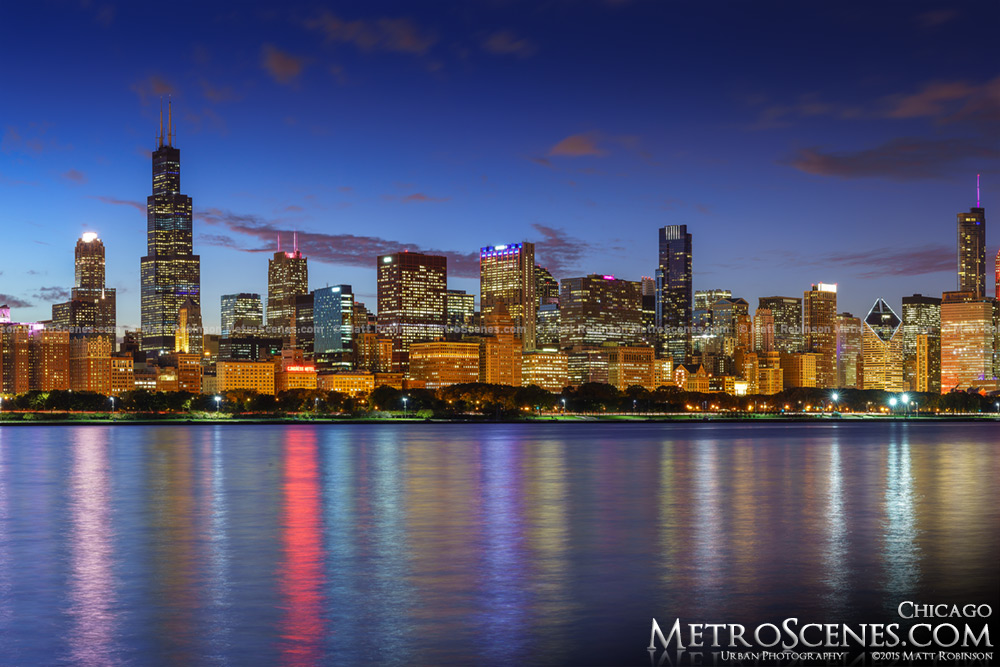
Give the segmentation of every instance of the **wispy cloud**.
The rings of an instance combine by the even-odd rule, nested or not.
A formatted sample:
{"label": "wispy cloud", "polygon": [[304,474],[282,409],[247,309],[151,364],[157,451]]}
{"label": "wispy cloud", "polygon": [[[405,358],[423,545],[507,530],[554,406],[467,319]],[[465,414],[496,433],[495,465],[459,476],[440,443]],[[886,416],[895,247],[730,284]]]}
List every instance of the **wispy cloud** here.
{"label": "wispy cloud", "polygon": [[305,21],[305,26],[309,29],[319,31],[324,34],[328,42],[351,44],[363,51],[370,52],[377,51],[394,52],[417,55],[424,55],[436,42],[436,36],[422,29],[408,18],[390,18],[345,20],[325,10],[319,17]]}
{"label": "wispy cloud", "polygon": [[481,46],[483,50],[489,53],[497,55],[513,55],[522,58],[526,58],[535,54],[537,50],[536,45],[528,39],[518,37],[510,31],[506,30],[502,30],[493,33],[482,42]]}
{"label": "wispy cloud", "polygon": [[570,269],[578,268],[580,260],[593,249],[591,244],[569,234],[563,229],[536,223],[531,226],[541,235],[541,239],[536,242],[536,261],[547,269],[554,275],[563,275]]}
{"label": "wispy cloud", "polygon": [[94,196],[90,198],[93,198],[108,204],[122,206],[128,206],[136,209],[144,214],[146,213],[146,205],[140,201],[118,199],[116,198],[104,196]]}
{"label": "wispy cloud", "polygon": [[61,178],[76,184],[83,184],[87,182],[87,177],[85,173],[76,169],[71,169],[61,174]]}
{"label": "wispy cloud", "polygon": [[71,290],[61,287],[40,287],[38,293],[34,294],[33,297],[40,300],[48,302],[56,302],[65,301],[69,299],[71,295]]}
{"label": "wispy cloud", "polygon": [[33,304],[18,297],[8,294],[0,293],[0,306],[5,305],[14,308],[25,308],[32,307]]}
{"label": "wispy cloud", "polygon": [[5,126],[3,137],[0,141],[0,152],[12,154],[38,155],[51,150],[60,150],[71,149],[72,145],[60,145],[49,132],[50,124],[43,122],[39,123],[30,123],[25,127]]}
{"label": "wispy cloud", "polygon": [[403,196],[391,195],[383,195],[383,199],[389,201],[398,201],[404,203],[445,202],[450,200],[450,197],[433,197],[421,192],[417,192]]}
{"label": "wispy cloud", "polygon": [[547,154],[549,156],[566,156],[571,157],[594,156],[602,156],[607,154],[607,151],[597,146],[598,137],[596,133],[588,133],[571,135],[563,139],[550,148]]}
{"label": "wispy cloud", "polygon": [[216,86],[203,79],[200,82],[202,89],[203,96],[212,103],[220,103],[240,100],[243,96],[235,91],[231,86]]}
{"label": "wispy cloud", "polygon": [[849,179],[855,178],[878,177],[902,181],[939,178],[945,176],[958,164],[969,159],[992,160],[1000,158],[1000,148],[979,140],[957,138],[948,139],[898,138],[876,147],[852,152],[829,152],[817,147],[803,148],[784,162],[805,173]]}
{"label": "wispy cloud", "polygon": [[145,79],[132,84],[131,89],[139,98],[140,102],[144,105],[157,98],[165,96],[177,94],[177,88],[170,82],[158,75],[151,75]]}
{"label": "wispy cloud", "polygon": [[269,44],[265,44],[262,48],[261,58],[262,66],[276,82],[285,85],[293,83],[301,74],[307,61],[303,58],[296,57]]}
{"label": "wispy cloud", "polygon": [[[330,234],[297,230],[299,248],[312,260],[330,264],[373,268],[377,255],[399,252],[404,250],[446,256],[448,260],[448,272],[450,276],[474,278],[479,276],[478,252],[466,253],[426,249],[414,244],[397,242],[379,237],[348,234]],[[277,236],[289,239],[295,230],[279,220],[270,220],[254,215],[238,214],[221,209],[212,208],[197,212],[199,220],[222,227],[235,234],[252,239],[264,245],[248,245],[236,238],[223,234],[201,234],[198,239],[204,243],[254,253],[275,252]]]}
{"label": "wispy cloud", "polygon": [[786,267],[817,267],[831,271],[844,268],[863,269],[860,273],[853,274],[857,278],[870,279],[899,276],[917,276],[935,273],[952,272],[954,268],[954,249],[943,245],[913,247],[882,247],[853,251],[838,251],[808,256],[790,251],[777,251],[758,256],[747,264],[756,266],[779,264]]}

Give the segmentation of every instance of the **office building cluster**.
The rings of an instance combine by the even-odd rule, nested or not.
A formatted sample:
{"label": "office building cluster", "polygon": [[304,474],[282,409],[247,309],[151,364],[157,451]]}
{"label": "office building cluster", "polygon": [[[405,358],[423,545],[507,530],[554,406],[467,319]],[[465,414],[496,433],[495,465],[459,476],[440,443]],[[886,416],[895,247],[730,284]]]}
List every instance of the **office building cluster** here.
{"label": "office building cluster", "polygon": [[[172,114],[168,105],[166,131],[162,119],[152,162],[152,192],[147,201],[147,255],[141,258],[141,328],[117,331],[115,290],[105,285],[105,245],[95,232],[84,233],[75,246],[75,281],[69,302],[54,304],[49,322],[14,322],[8,307],[0,309],[2,394],[69,389],[115,396],[136,389],[214,394],[240,389],[269,394],[295,389],[321,389],[362,397],[378,386],[439,388],[454,384],[478,382],[516,386],[536,385],[552,392],[587,383],[607,383],[620,389],[674,387],[687,391],[771,395],[790,387],[878,389],[893,392],[997,391],[1000,372],[1000,305],[988,295],[984,209],[979,205],[957,215],[957,289],[938,296],[904,296],[899,314],[881,297],[861,316],[838,311],[837,285],[817,282],[797,296],[760,296],[752,313],[750,302],[727,289],[693,291],[693,235],[684,224],[658,229],[658,262],[651,276],[632,281],[601,273],[557,278],[536,262],[535,245],[528,241],[481,247],[479,309],[474,295],[448,287],[447,257],[407,251],[376,256],[377,298],[374,312],[356,299],[351,284],[309,288],[308,259],[294,236],[291,251],[279,247],[267,264],[267,296],[245,291],[221,296],[221,331],[203,331],[199,256],[193,253],[192,199],[180,192],[180,152],[173,144]],[[996,283],[1000,291],[1000,258],[997,254]]]}

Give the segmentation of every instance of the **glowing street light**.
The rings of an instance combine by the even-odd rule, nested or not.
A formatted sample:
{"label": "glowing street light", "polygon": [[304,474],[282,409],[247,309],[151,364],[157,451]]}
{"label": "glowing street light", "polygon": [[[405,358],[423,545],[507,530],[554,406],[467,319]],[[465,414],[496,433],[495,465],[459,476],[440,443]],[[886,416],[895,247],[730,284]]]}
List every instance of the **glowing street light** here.
{"label": "glowing street light", "polygon": [[217,414],[219,414],[222,397],[217,395],[214,399],[216,403],[217,409]]}
{"label": "glowing street light", "polygon": [[402,398],[404,410],[404,418],[406,417],[407,413],[407,405],[408,397],[404,396]]}
{"label": "glowing street light", "polygon": [[110,398],[111,404],[112,420],[114,420],[115,408],[115,398],[116,397],[112,396]]}
{"label": "glowing street light", "polygon": [[566,398],[561,398],[561,400],[564,414],[566,411]]}

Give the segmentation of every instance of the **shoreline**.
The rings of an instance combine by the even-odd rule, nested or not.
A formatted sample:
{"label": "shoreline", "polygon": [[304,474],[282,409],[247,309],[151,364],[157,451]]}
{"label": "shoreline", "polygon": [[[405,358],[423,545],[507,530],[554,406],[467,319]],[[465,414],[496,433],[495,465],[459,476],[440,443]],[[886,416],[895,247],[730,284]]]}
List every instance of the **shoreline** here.
{"label": "shoreline", "polygon": [[266,418],[247,417],[223,418],[178,417],[113,419],[107,418],[46,418],[40,414],[29,419],[7,420],[0,417],[0,426],[78,426],[83,425],[106,426],[111,425],[120,426],[235,425],[314,425],[461,424],[619,424],[780,424],[840,424],[881,423],[1000,422],[1000,415],[992,414],[944,415],[922,416],[854,415],[847,416],[775,415],[744,417],[701,415],[654,415],[646,417],[633,415],[576,415],[572,415],[519,419],[460,418],[426,418],[408,417],[386,418],[341,417],[301,418],[292,417]]}

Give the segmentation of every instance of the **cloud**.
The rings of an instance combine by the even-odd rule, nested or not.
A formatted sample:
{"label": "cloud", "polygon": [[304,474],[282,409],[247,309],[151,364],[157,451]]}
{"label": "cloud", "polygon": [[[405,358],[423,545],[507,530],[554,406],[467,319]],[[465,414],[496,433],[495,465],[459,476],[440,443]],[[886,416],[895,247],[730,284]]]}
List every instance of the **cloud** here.
{"label": "cloud", "polygon": [[308,29],[320,31],[325,35],[328,42],[351,44],[365,52],[381,51],[423,55],[436,43],[436,38],[433,34],[423,31],[408,18],[382,18],[374,20],[360,20],[346,21],[328,11],[324,11],[318,18],[306,21],[305,25]]}
{"label": "cloud", "polygon": [[963,100],[976,94],[978,88],[965,82],[937,82],[926,84],[922,90],[913,94],[892,96],[885,99],[889,106],[886,116],[890,118],[910,118],[943,115],[949,103],[959,100]]}
{"label": "cloud", "polygon": [[211,102],[216,103],[235,101],[242,99],[242,95],[236,93],[232,87],[226,86],[216,86],[205,80],[200,80],[203,96]]}
{"label": "cloud", "polygon": [[52,136],[48,135],[49,123],[33,123],[28,124],[26,128],[7,126],[4,131],[3,137],[0,141],[0,152],[11,154],[16,153],[28,155],[37,155],[50,150],[60,150],[71,149],[72,145],[60,145]]}
{"label": "cloud", "polygon": [[93,198],[108,204],[126,206],[132,207],[144,214],[146,213],[146,205],[140,202],[131,200],[125,200],[104,196],[94,196]]}
{"label": "cloud", "polygon": [[[298,246],[309,259],[329,264],[373,268],[378,255],[399,252],[406,250],[448,257],[448,274],[455,277],[474,278],[479,277],[478,252],[466,253],[428,249],[409,243],[402,243],[378,237],[348,234],[330,234],[298,230]],[[269,220],[253,215],[236,214],[222,209],[212,208],[197,212],[198,219],[208,224],[221,226],[236,234],[256,240],[264,245],[248,246],[229,236],[222,234],[201,234],[198,239],[204,243],[252,253],[273,253],[276,249],[276,240],[279,235],[286,239],[296,230],[282,225],[281,220]]]}
{"label": "cloud", "polygon": [[541,157],[528,157],[527,159],[534,163],[547,168],[555,168],[551,161],[547,158]]}
{"label": "cloud", "polygon": [[550,156],[567,156],[571,157],[594,156],[602,156],[607,154],[607,151],[599,148],[596,143],[598,138],[595,133],[589,133],[587,134],[578,134],[569,136],[560,141],[551,148],[547,154]]}
{"label": "cloud", "polygon": [[78,184],[84,184],[88,181],[86,174],[81,171],[75,169],[71,169],[60,175],[65,180]]}
{"label": "cloud", "polygon": [[1000,76],[981,84],[974,84],[963,81],[944,82],[940,81],[928,83],[918,92],[906,95],[896,95],[887,97],[882,100],[886,117],[903,119],[929,117],[940,123],[967,123],[977,126],[987,134],[994,137],[999,136],[997,125],[1000,121]]}
{"label": "cloud", "polygon": [[948,174],[955,165],[968,159],[991,160],[1000,158],[1000,149],[982,141],[961,138],[943,139],[898,138],[873,148],[851,152],[825,152],[815,147],[802,149],[784,162],[805,173],[842,178],[855,178],[878,177],[901,181],[939,178]]}
{"label": "cloud", "polygon": [[33,304],[17,297],[8,294],[0,293],[0,305],[5,305],[14,308],[28,308],[33,306]]}
{"label": "cloud", "polygon": [[543,238],[536,242],[536,259],[538,264],[548,269],[553,275],[562,274],[572,268],[576,268],[579,262],[592,248],[592,244],[567,234],[563,228],[556,228],[536,223],[531,225]]}
{"label": "cloud", "polygon": [[275,81],[281,84],[286,85],[293,83],[300,75],[306,63],[305,58],[298,58],[267,44],[262,47],[262,65]]}
{"label": "cloud", "polygon": [[856,252],[842,253],[832,253],[818,259],[815,263],[822,265],[835,265],[861,267],[870,269],[858,275],[859,278],[869,279],[893,276],[915,276],[933,273],[954,271],[955,266],[954,249],[944,246],[932,246],[915,248],[880,248]]}
{"label": "cloud", "polygon": [[163,78],[157,75],[152,75],[147,78],[132,85],[131,90],[136,93],[143,105],[147,104],[152,99],[177,94],[177,88],[172,84]]}
{"label": "cloud", "polygon": [[484,51],[498,55],[514,55],[521,58],[531,57],[537,50],[535,44],[524,38],[519,38],[510,31],[502,30],[494,33],[482,42],[481,46]]}
{"label": "cloud", "polygon": [[385,195],[382,198],[388,201],[398,201],[404,203],[442,202],[450,201],[451,197],[435,197],[427,195],[421,192],[418,192],[403,196]]}
{"label": "cloud", "polygon": [[71,296],[71,291],[68,289],[60,287],[39,287],[39,293],[32,295],[37,299],[49,302],[59,302],[68,300]]}

